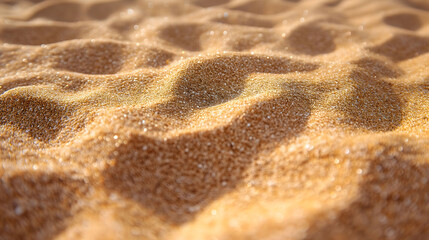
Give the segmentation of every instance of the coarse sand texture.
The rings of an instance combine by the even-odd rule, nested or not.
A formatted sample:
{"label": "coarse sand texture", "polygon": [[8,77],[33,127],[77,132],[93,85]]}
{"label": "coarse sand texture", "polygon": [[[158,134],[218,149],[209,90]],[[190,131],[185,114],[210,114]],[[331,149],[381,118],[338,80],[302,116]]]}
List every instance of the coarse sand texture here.
{"label": "coarse sand texture", "polygon": [[429,0],[54,0],[0,0],[0,239],[73,240],[157,239],[162,240],[364,240],[420,240],[429,239]]}

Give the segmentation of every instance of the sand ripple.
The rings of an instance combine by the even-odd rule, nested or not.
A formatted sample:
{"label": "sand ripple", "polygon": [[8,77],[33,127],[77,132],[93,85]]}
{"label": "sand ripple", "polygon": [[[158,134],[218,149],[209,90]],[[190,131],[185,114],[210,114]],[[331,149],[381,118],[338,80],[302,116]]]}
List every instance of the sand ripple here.
{"label": "sand ripple", "polygon": [[423,0],[378,1],[362,0],[269,0],[118,1],[49,0],[45,1],[1,1],[0,6],[0,151],[0,239],[272,239],[422,239],[429,234],[428,184],[429,178],[429,73],[429,5]]}

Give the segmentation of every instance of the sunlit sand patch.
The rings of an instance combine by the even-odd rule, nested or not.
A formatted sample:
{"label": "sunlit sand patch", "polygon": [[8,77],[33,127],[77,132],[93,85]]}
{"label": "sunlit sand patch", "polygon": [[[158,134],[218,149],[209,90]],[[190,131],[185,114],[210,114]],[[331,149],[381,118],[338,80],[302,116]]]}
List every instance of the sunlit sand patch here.
{"label": "sunlit sand patch", "polygon": [[355,239],[423,239],[428,235],[429,211],[427,207],[429,147],[429,31],[428,4],[423,0],[374,1],[366,0],[193,0],[187,1],[75,0],[33,1],[1,1],[0,11],[0,213],[1,239]]}

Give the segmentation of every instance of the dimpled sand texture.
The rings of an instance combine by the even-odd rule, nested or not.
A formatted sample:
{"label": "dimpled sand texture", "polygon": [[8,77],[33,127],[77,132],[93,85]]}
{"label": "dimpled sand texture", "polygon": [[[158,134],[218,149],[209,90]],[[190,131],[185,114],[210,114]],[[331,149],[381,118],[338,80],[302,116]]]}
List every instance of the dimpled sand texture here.
{"label": "dimpled sand texture", "polygon": [[429,234],[429,2],[424,0],[93,0],[1,0],[0,9],[0,239],[219,239],[294,239],[299,240],[426,239]]}

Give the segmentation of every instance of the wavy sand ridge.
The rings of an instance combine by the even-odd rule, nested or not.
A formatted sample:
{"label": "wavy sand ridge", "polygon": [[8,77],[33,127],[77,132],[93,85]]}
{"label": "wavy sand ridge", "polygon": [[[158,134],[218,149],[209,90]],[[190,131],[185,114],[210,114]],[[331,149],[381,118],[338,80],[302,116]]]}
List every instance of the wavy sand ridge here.
{"label": "wavy sand ridge", "polygon": [[422,239],[429,234],[429,166],[429,65],[429,5],[423,0],[372,1],[362,0],[271,0],[113,1],[48,0],[44,1],[1,1],[0,6],[0,162],[0,239],[314,239]]}

